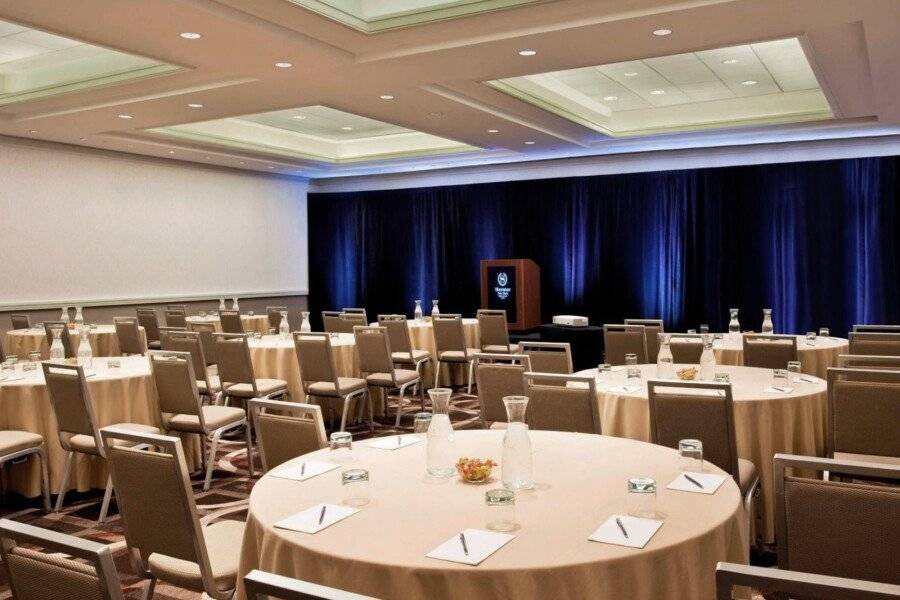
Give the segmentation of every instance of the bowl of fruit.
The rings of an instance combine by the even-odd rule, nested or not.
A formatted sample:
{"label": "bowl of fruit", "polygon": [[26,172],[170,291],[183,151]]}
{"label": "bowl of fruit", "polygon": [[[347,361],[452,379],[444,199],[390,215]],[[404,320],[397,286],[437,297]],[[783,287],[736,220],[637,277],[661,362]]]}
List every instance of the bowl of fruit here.
{"label": "bowl of fruit", "polygon": [[684,380],[690,381],[695,379],[698,373],[698,369],[691,367],[679,369],[676,373],[679,379]]}
{"label": "bowl of fruit", "polygon": [[497,466],[497,463],[490,459],[467,458],[463,457],[458,460],[456,464],[456,468],[461,480],[466,483],[470,483],[477,484],[489,482],[493,467]]}

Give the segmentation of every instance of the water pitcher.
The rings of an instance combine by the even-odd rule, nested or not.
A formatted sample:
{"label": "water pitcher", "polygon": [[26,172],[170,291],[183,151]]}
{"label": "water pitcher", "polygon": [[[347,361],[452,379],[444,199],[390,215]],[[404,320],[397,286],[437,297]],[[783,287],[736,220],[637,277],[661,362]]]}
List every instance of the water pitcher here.
{"label": "water pitcher", "polygon": [[83,311],[81,306],[76,306],[76,312],[74,320],[76,327],[80,329],[84,323]]}
{"label": "water pitcher", "polygon": [[433,299],[432,302],[432,309],[431,313],[432,317],[436,316],[440,314],[440,312],[437,299]]}
{"label": "water pitcher", "polygon": [[69,307],[66,306],[62,307],[62,311],[59,320],[63,322],[64,323],[69,323],[69,315],[68,308]]}
{"label": "water pitcher", "polygon": [[218,310],[223,311],[227,309],[226,306],[225,298],[224,297],[219,299],[219,306]]}
{"label": "water pitcher", "polygon": [[502,473],[502,482],[505,488],[515,491],[525,489],[530,489],[534,487],[532,447],[528,427],[525,421],[526,410],[529,398],[525,396],[505,396],[503,400],[508,418],[508,425],[503,440],[501,465]]}
{"label": "water pitcher", "polygon": [[433,407],[433,415],[427,431],[426,466],[428,475],[434,477],[450,477],[455,473],[454,440],[454,434],[449,416],[449,404],[452,391],[447,388],[433,388],[428,391]]}
{"label": "water pitcher", "polygon": [[415,302],[414,317],[416,321],[423,321],[423,313],[420,299],[416,299]]}
{"label": "water pitcher", "polygon": [[762,334],[772,334],[774,331],[774,325],[772,319],[772,308],[768,308],[763,310],[763,320],[761,330]]}
{"label": "water pitcher", "polygon": [[309,319],[310,312],[306,311],[302,311],[301,314],[302,319],[300,329],[301,332],[311,332],[311,327]]}
{"label": "water pitcher", "polygon": [[732,336],[736,336],[740,334],[740,324],[738,318],[738,311],[737,307],[729,309],[730,315],[730,319],[728,327],[729,328],[729,332]]}
{"label": "water pitcher", "polygon": [[234,311],[240,310],[239,307],[238,297],[233,297],[232,300],[232,310],[236,310]]}
{"label": "water pitcher", "polygon": [[61,362],[65,360],[65,351],[61,337],[64,331],[64,327],[52,327],[51,332],[53,336],[53,340],[49,352],[49,359],[52,361]]}
{"label": "water pitcher", "polygon": [[704,336],[703,342],[704,347],[700,357],[699,372],[699,379],[705,381],[711,381],[714,379],[716,363],[715,356],[713,350],[713,342],[711,336]]}
{"label": "water pitcher", "polygon": [[77,361],[79,365],[86,369],[92,368],[92,349],[90,343],[90,331],[86,328],[82,328],[80,332],[80,340],[77,352]]}
{"label": "water pitcher", "polygon": [[675,376],[674,369],[674,358],[671,351],[669,337],[665,334],[659,334],[660,342],[660,348],[658,352],[657,363],[657,379],[671,379]]}
{"label": "water pitcher", "polygon": [[281,319],[279,325],[279,334],[282,339],[288,339],[291,337],[290,332],[290,327],[288,321],[288,315],[287,311],[280,311]]}

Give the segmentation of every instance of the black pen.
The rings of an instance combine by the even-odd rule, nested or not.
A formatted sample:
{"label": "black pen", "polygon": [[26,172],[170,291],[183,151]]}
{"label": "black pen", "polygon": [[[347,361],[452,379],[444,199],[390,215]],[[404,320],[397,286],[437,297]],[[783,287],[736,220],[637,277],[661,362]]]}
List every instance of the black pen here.
{"label": "black pen", "polygon": [[322,510],[321,508],[320,516],[318,522],[320,526],[323,522],[327,506],[328,505],[323,505]]}
{"label": "black pen", "polygon": [[305,462],[301,464],[301,477],[304,476],[305,472]]}
{"label": "black pen", "polygon": [[619,517],[616,517],[615,520],[624,537],[629,539],[629,537],[628,533]]}
{"label": "black pen", "polygon": [[403,437],[398,435],[397,440],[397,444],[399,448],[402,444],[401,438]]}
{"label": "black pen", "polygon": [[683,473],[684,477],[689,481],[701,489],[705,489],[703,485],[698,481],[686,473]]}
{"label": "black pen", "polygon": [[469,553],[464,533],[460,533],[459,538],[463,548],[464,554],[468,557]]}

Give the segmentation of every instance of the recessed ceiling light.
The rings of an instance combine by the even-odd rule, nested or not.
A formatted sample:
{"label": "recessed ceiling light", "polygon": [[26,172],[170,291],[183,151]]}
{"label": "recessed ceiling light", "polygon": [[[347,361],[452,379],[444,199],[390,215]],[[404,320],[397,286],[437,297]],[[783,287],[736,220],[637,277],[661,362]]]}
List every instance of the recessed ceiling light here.
{"label": "recessed ceiling light", "polygon": [[240,161],[239,163],[240,165],[244,165],[246,164],[245,161]]}
{"label": "recessed ceiling light", "polygon": [[731,64],[735,64],[739,62],[739,60],[735,58],[728,58],[730,59],[725,59],[721,61],[723,65],[724,64],[729,65]]}
{"label": "recessed ceiling light", "polygon": [[536,143],[533,141],[525,141],[524,144],[529,145],[533,145]]}
{"label": "recessed ceiling light", "polygon": [[437,111],[432,111],[434,112],[429,112],[427,116],[437,118],[443,116],[443,112]]}
{"label": "recessed ceiling light", "polygon": [[266,168],[270,169],[274,169],[274,166],[269,166]]}
{"label": "recessed ceiling light", "polygon": [[175,151],[173,150],[168,151],[169,154],[172,155],[170,154],[175,154]]}
{"label": "recessed ceiling light", "polygon": [[203,108],[204,105],[199,103],[190,103],[189,102],[188,107],[195,109]]}
{"label": "recessed ceiling light", "polygon": [[204,156],[204,159],[209,160],[210,158],[210,156]]}
{"label": "recessed ceiling light", "polygon": [[527,57],[533,56],[537,54],[536,50],[530,49],[523,49],[518,52],[519,55]]}
{"label": "recessed ceiling light", "polygon": [[340,128],[345,131],[352,131],[353,129],[353,127],[349,126],[344,126]]}
{"label": "recessed ceiling light", "polygon": [[295,115],[291,117],[294,119],[301,120],[305,120],[307,117],[304,115]]}
{"label": "recessed ceiling light", "polygon": [[618,100],[618,97],[613,95],[609,95],[611,96],[607,96],[603,97],[603,100],[608,101],[613,101]]}
{"label": "recessed ceiling light", "polygon": [[79,138],[80,141],[86,141],[86,138],[84,137]]}
{"label": "recessed ceiling light", "polygon": [[28,133],[30,134],[34,134],[38,132],[35,130],[29,130]]}
{"label": "recessed ceiling light", "polygon": [[289,62],[276,62],[275,65],[278,68],[289,68],[293,66],[293,64]]}
{"label": "recessed ceiling light", "polygon": [[653,95],[661,95],[665,93],[665,90],[657,89],[656,89],[649,92]]}
{"label": "recessed ceiling light", "polygon": [[190,40],[195,40],[200,38],[203,36],[199,33],[193,32],[182,32],[181,34],[180,32],[180,37]]}
{"label": "recessed ceiling light", "polygon": [[133,119],[133,116],[128,114],[120,114],[119,113],[118,118],[123,119]]}
{"label": "recessed ceiling light", "polygon": [[671,34],[672,34],[672,30],[667,28],[660,28],[653,31],[653,35],[662,37],[663,36],[667,36]]}
{"label": "recessed ceiling light", "polygon": [[746,80],[741,82],[741,84],[745,86],[749,86],[756,85],[758,82],[755,80]]}
{"label": "recessed ceiling light", "polygon": [[393,95],[385,94],[380,96],[380,99],[385,100],[393,100],[394,98],[394,96]]}
{"label": "recessed ceiling light", "polygon": [[630,72],[623,72],[624,76],[629,77],[637,76],[638,74],[639,73],[632,71],[628,71]]}
{"label": "recessed ceiling light", "polygon": [[499,133],[499,130],[497,129],[488,129],[487,132],[492,134]]}

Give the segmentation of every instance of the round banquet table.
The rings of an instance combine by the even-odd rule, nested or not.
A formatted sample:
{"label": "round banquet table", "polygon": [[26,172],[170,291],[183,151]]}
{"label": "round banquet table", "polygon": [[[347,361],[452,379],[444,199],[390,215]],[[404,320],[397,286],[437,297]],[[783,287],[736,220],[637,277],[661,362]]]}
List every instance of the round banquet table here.
{"label": "round banquet table", "polygon": [[[837,366],[838,355],[849,353],[849,343],[847,339],[834,337],[817,337],[813,344],[809,344],[804,336],[797,336],[797,348],[802,372],[822,378],[827,378],[827,368]],[[733,336],[727,334],[720,340],[715,340],[713,346],[717,364],[740,366],[744,365],[743,356],[743,343],[742,336]]]}
{"label": "round banquet table", "polygon": [[[41,352],[42,359],[46,360],[49,356],[49,345],[46,338],[45,329],[37,328],[13,330],[6,332],[6,350],[9,356],[17,356],[20,360],[28,359],[30,353],[36,351]],[[94,356],[106,357],[111,356],[120,356],[120,351],[114,325],[107,325],[101,324],[90,330],[89,338]],[[78,339],[73,333],[72,341],[77,347]],[[142,336],[145,336],[144,330],[141,326],[140,331]]]}
{"label": "round banquet table", "polygon": [[[241,314],[242,325],[245,332],[249,332],[256,331],[262,334],[268,334],[270,326],[267,314],[257,315],[253,315]],[[197,315],[185,317],[189,329],[192,323],[213,323],[217,332],[221,332],[221,323],[217,314],[202,316]]]}
{"label": "round banquet table", "polygon": [[[366,468],[371,475],[373,500],[357,513],[314,535],[274,528],[276,522],[320,502],[341,502],[340,468],[302,482],[265,475],[252,489],[239,567],[239,579],[255,568],[389,600],[456,598],[484,600],[522,598],[658,599],[662,590],[671,598],[714,599],[716,561],[747,562],[745,519],[736,483],[729,477],[713,496],[667,490],[665,486],[679,474],[677,451],[622,438],[563,432],[533,431],[532,437],[536,489],[517,496],[515,538],[476,567],[428,558],[424,555],[466,527],[484,529],[484,492],[500,484],[470,485],[456,479],[432,480],[425,476],[425,443],[419,443],[396,450],[382,450],[354,443],[352,467]],[[588,537],[611,515],[626,512],[626,479],[636,476],[650,476],[658,482],[657,509],[665,514],[665,523],[642,550],[589,541]],[[456,455],[500,459],[503,431],[456,431]],[[330,460],[327,448],[290,461]]]}
{"label": "round banquet table", "polygon": [[[94,358],[92,367],[85,372],[95,374],[87,380],[97,422],[100,427],[123,422],[129,422],[160,426],[158,406],[147,360],[143,355],[118,358],[121,364],[119,368],[108,368],[108,359]],[[52,493],[58,493],[62,486],[62,476],[66,453],[60,445],[56,420],[40,365],[36,370],[24,371],[20,362],[11,377],[0,381],[0,429],[29,431],[43,435],[47,449]],[[106,487],[107,473],[104,461],[100,458],[77,455],[72,484],[80,491],[96,488],[102,489]],[[6,466],[9,488],[27,497],[34,497],[40,495],[40,476],[37,460],[30,460],[26,463]],[[199,461],[200,441],[198,436],[187,434],[182,437],[189,468],[193,468]],[[4,371],[0,377],[7,376],[10,372]]]}
{"label": "round banquet table", "polygon": [[[432,387],[434,381],[435,347],[432,321],[424,319],[422,320],[411,319],[407,321],[409,327],[412,347],[417,350],[423,350],[429,352],[433,359],[423,365],[422,374],[426,387]],[[467,383],[468,371],[465,365],[460,366],[445,364],[442,368],[440,383],[444,385],[450,384],[459,385]],[[462,318],[464,341],[468,348],[480,348],[480,331],[477,318]],[[378,322],[370,324],[377,327]]]}
{"label": "round banquet table", "polygon": [[[827,421],[827,386],[825,381],[815,377],[814,383],[797,380],[791,382],[792,391],[788,393],[771,393],[763,391],[772,384],[772,371],[768,369],[735,366],[717,365],[716,373],[728,373],[732,386],[735,416],[736,443],[739,456],[754,463],[760,476],[761,502],[756,502],[761,524],[760,536],[766,544],[774,542],[775,493],[772,461],[774,454],[781,452],[812,456],[824,456]],[[603,434],[645,441],[650,441],[649,408],[647,398],[647,379],[656,377],[656,365],[641,365],[642,379],[634,392],[612,391],[611,387],[626,385],[626,373],[624,367],[615,368],[609,381],[597,381],[597,392]],[[576,374],[597,377],[597,369],[586,369]]]}

